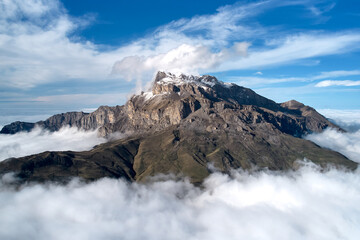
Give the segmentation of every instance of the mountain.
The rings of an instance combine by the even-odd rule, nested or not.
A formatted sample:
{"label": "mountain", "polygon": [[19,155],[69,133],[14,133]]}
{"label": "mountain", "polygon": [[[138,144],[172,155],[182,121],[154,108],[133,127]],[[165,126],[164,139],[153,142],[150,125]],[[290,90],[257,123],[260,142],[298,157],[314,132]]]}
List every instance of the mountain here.
{"label": "mountain", "polygon": [[[141,133],[148,130],[160,130],[173,125],[179,124],[186,119],[188,123],[196,119],[202,121],[212,115],[220,115],[224,122],[231,124],[237,123],[246,124],[269,122],[281,131],[292,135],[301,136],[308,133],[321,131],[328,126],[336,128],[338,127],[328,121],[313,109],[294,100],[280,104],[259,95],[250,89],[231,84],[224,83],[211,76],[206,75],[201,77],[181,75],[177,76],[170,73],[158,72],[153,83],[151,91],[135,95],[123,106],[102,106],[92,113],[71,112],[54,115],[46,120],[35,123],[15,122],[3,127],[0,133],[7,134],[13,134],[20,131],[30,131],[37,125],[54,132],[67,125],[74,126],[86,130],[93,130],[99,128],[99,132],[103,137],[115,132],[128,133]],[[235,122],[223,119],[229,115],[240,118]]]}
{"label": "mountain", "polygon": [[46,152],[25,157],[8,159],[0,163],[0,174],[15,172],[24,181],[66,181],[75,175],[88,180],[94,180],[103,177],[123,177],[131,181],[145,181],[148,177],[161,173],[189,177],[193,183],[200,183],[214,169],[223,172],[228,172],[235,168],[249,169],[255,167],[259,169],[282,170],[298,168],[298,159],[308,159],[322,166],[329,164],[355,169],[358,165],[336,152],[322,148],[300,137],[313,132],[319,132],[328,127],[338,128],[313,109],[294,100],[280,104],[259,95],[250,89],[222,82],[211,76],[197,76],[175,75],[170,73],[158,72],[151,87],[151,91],[132,96],[125,105],[112,107],[102,106],[92,113],[73,112],[55,115],[44,121],[33,123],[15,122],[4,127],[0,133],[11,134],[21,131],[29,131],[37,125],[55,132],[63,126],[68,125],[87,130],[98,129],[100,135],[110,138],[113,133],[119,133],[123,135],[122,139],[95,146],[92,150],[83,152]]}

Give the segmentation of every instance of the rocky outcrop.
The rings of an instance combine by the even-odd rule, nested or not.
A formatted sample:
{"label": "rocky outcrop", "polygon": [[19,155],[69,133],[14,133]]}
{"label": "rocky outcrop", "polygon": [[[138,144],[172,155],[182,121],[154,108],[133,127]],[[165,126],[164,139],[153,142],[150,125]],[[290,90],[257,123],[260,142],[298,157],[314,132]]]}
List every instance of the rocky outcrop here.
{"label": "rocky outcrop", "polygon": [[[248,169],[254,167],[275,170],[296,169],[298,166],[296,160],[306,158],[323,166],[329,164],[355,169],[358,165],[338,153],[320,147],[309,141],[299,138],[304,134],[319,132],[328,127],[337,127],[312,108],[293,100],[280,104],[259,95],[250,89],[231,84],[224,83],[211,76],[203,76],[199,77],[182,75],[177,76],[169,73],[159,72],[156,77],[150,90],[131,97],[125,105],[112,107],[102,106],[92,113],[71,113],[59,114],[37,124],[54,132],[64,125],[75,126],[86,130],[98,128],[101,135],[107,136],[115,132],[126,134],[126,138],[98,146],[87,152],[49,152],[16,159],[10,159],[0,163],[0,174],[13,171],[23,180],[45,181],[49,179],[60,180],[75,176],[90,180],[102,177],[124,177],[131,181],[142,181],[158,173],[172,173],[183,176],[187,176],[195,183],[200,183],[212,170],[207,167],[211,164],[220,171],[227,172],[234,168]],[[18,131],[30,129],[36,125],[17,122],[2,128],[4,133],[14,133]]]}
{"label": "rocky outcrop", "polygon": [[29,132],[30,131],[37,126],[47,129],[51,131],[57,131],[61,128],[65,126],[73,126],[77,127],[81,126],[78,123],[81,119],[88,115],[87,113],[79,112],[66,112],[68,113],[64,113],[53,115],[55,116],[50,117],[44,121],[39,121],[35,123],[21,122],[18,121],[10,124],[3,127],[0,133],[5,134],[14,134],[21,131],[25,131]]}
{"label": "rocky outcrop", "polygon": [[114,123],[118,119],[120,114],[123,107],[119,106],[113,107],[105,106],[101,106],[95,111],[91,113],[75,112],[69,112],[65,113],[57,114],[49,118],[44,121],[39,121],[35,123],[20,122],[18,121],[5,126],[3,128],[0,133],[7,134],[13,134],[22,131],[30,131],[37,126],[41,127],[50,131],[57,131],[61,128],[65,126],[76,127],[86,130],[91,130],[96,129],[105,125]]}
{"label": "rocky outcrop", "polygon": [[3,127],[1,131],[0,132],[2,134],[15,134],[15,133],[24,131],[27,132],[31,131],[35,126],[35,123],[23,122],[17,121]]}

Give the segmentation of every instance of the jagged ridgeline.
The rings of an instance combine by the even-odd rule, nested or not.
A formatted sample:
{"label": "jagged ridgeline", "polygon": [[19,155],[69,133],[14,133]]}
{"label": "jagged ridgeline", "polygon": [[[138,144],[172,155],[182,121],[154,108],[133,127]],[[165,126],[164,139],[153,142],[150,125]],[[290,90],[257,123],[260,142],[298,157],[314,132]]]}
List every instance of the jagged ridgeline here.
{"label": "jagged ridgeline", "polygon": [[248,169],[255,166],[259,169],[282,170],[298,168],[297,160],[306,158],[322,166],[330,164],[355,170],[358,165],[339,153],[320,147],[309,141],[302,139],[301,136],[314,132],[322,132],[326,127],[338,128],[313,109],[294,100],[280,104],[259,95],[250,89],[222,82],[211,76],[197,76],[175,75],[170,73],[158,72],[152,85],[151,90],[131,97],[125,105],[112,107],[102,106],[92,113],[73,112],[54,115],[46,120],[35,123],[15,122],[5,126],[0,132],[4,134],[13,134],[20,131],[29,131],[38,125],[51,131],[56,131],[67,125],[86,130],[98,129],[100,135],[106,137],[115,132],[124,134],[124,138],[96,146],[91,151],[77,152],[68,151],[62,152],[46,152],[25,157],[8,159],[0,163],[0,173],[14,172],[24,181],[45,181],[49,180],[65,182],[72,177],[80,177],[87,180],[94,180],[104,177],[125,178],[131,181],[145,181],[148,177],[161,173],[189,177],[193,183],[200,183],[214,167],[220,171],[227,172],[234,168]]}

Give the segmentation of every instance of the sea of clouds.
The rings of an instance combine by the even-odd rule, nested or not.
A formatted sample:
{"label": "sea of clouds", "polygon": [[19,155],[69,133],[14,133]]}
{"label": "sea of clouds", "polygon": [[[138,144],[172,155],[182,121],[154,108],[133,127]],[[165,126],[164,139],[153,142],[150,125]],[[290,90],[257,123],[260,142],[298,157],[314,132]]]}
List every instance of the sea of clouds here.
{"label": "sea of clouds", "polygon": [[66,150],[81,151],[90,150],[94,146],[106,142],[106,138],[99,137],[96,130],[92,131],[84,131],[76,128],[64,127],[56,132],[51,132],[38,127],[37,127],[30,132],[22,132],[12,135],[0,134],[0,162],[11,157],[20,157],[43,152],[46,151],[68,151]]}
{"label": "sea of clouds", "polygon": [[263,172],[255,174],[243,172],[234,172],[232,177],[217,173],[211,175],[206,181],[203,189],[197,188],[185,181],[176,182],[171,180],[153,183],[146,185],[126,183],[122,180],[104,179],[85,185],[74,180],[68,186],[44,185],[27,186],[18,191],[10,190],[2,186],[0,193],[0,239],[128,239],[250,239],[358,239],[360,235],[360,171],[353,173],[333,170],[323,173],[308,165],[299,171],[284,173]]}
{"label": "sea of clouds", "polygon": [[[314,165],[307,163],[297,172],[264,172],[252,173],[241,171],[234,171],[231,176],[214,172],[206,181],[203,188],[198,188],[185,181],[156,181],[146,184],[128,183],[122,180],[104,179],[88,184],[83,183],[75,179],[66,186],[53,185],[28,185],[16,190],[6,187],[3,183],[12,178],[8,175],[4,176],[0,184],[0,239],[360,239],[360,170],[350,172],[334,169],[322,172]],[[8,140],[9,136],[0,135],[0,143],[9,142],[9,146],[23,139],[24,145],[33,144],[33,147],[18,148],[16,154],[46,143],[46,147],[37,151],[49,150],[52,145],[59,147],[68,134],[77,140],[62,149],[74,150],[89,141],[95,144],[104,140],[98,138],[95,133],[88,133],[65,127],[58,135],[37,129],[29,133],[21,133],[13,135],[14,139],[12,143]],[[306,137],[322,146],[337,150],[353,160],[359,162],[360,149],[359,130],[355,128],[348,132],[339,132],[331,129]],[[353,126],[360,123],[360,119],[344,112],[338,111],[337,116],[345,123],[351,122]],[[335,113],[331,116],[321,112],[334,120]],[[90,144],[81,147],[91,148]]]}

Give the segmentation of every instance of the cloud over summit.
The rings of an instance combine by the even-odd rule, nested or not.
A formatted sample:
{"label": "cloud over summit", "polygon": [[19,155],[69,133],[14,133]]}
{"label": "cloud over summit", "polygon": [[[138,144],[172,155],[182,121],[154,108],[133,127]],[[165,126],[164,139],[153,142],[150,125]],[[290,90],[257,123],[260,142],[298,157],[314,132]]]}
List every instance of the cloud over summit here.
{"label": "cloud over summit", "polygon": [[174,73],[186,73],[195,75],[199,75],[199,71],[203,72],[215,69],[222,63],[229,60],[240,57],[245,57],[247,54],[247,48],[249,47],[249,43],[245,42],[238,42],[228,49],[224,49],[218,52],[212,52],[210,48],[202,45],[193,46],[187,44],[183,44],[178,47],[171,50],[166,53],[146,57],[140,56],[132,56],[126,57],[120,61],[119,61],[114,64],[112,73],[118,75],[122,76],[126,79],[133,80],[131,78],[144,77],[144,73],[153,73],[158,70],[167,71]]}

